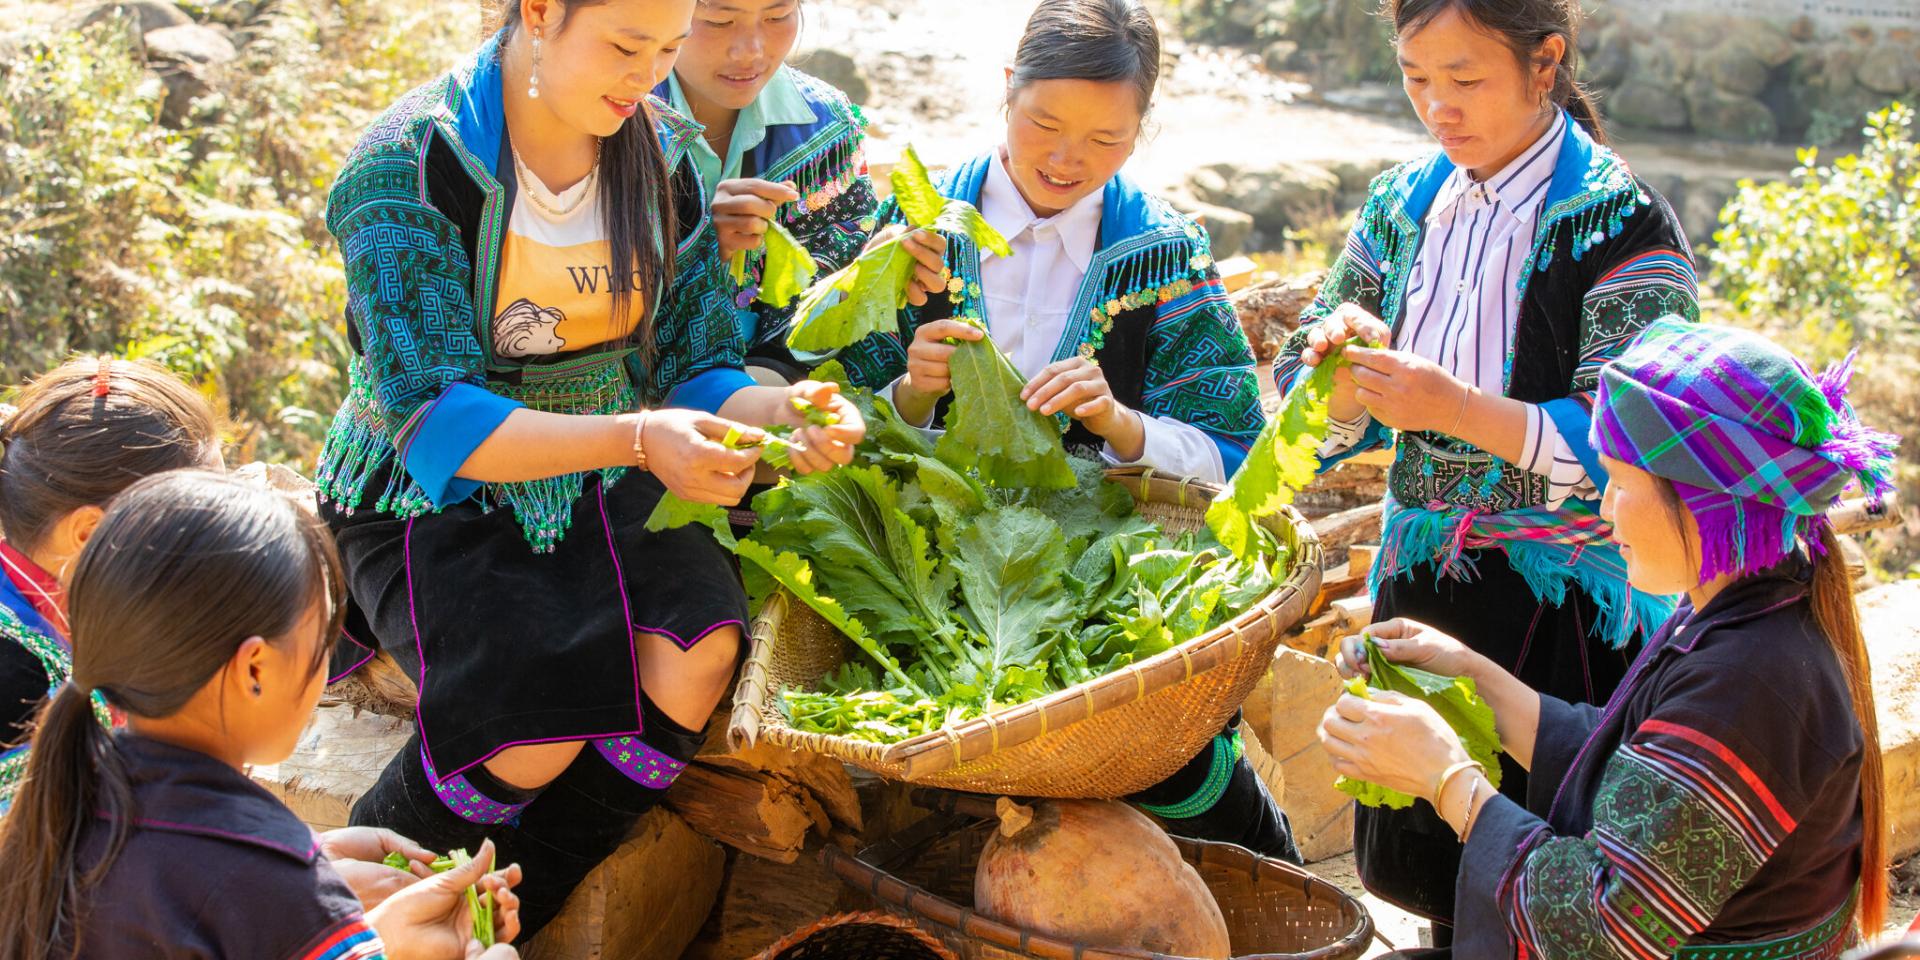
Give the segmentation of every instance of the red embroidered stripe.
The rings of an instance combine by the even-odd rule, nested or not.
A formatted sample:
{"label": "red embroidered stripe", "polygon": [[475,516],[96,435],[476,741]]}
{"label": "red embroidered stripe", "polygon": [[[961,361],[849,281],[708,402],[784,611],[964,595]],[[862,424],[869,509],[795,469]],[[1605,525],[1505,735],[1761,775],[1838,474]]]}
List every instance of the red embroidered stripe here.
{"label": "red embroidered stripe", "polygon": [[1797,822],[1784,808],[1757,774],[1728,747],[1716,739],[1700,731],[1680,725],[1654,719],[1649,719],[1640,725],[1639,732],[1659,734],[1676,737],[1707,750],[1724,763],[1750,788],[1786,833],[1797,828]]}

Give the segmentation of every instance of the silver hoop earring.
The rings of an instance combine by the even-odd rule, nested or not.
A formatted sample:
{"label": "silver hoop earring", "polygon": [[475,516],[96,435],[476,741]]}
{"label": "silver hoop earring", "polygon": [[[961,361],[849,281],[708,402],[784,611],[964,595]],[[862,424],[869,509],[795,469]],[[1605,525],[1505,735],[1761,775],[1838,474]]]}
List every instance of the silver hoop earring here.
{"label": "silver hoop earring", "polygon": [[532,63],[528,93],[529,99],[536,99],[540,98],[539,83],[539,72],[541,61],[541,37],[538,31],[535,31],[532,38]]}

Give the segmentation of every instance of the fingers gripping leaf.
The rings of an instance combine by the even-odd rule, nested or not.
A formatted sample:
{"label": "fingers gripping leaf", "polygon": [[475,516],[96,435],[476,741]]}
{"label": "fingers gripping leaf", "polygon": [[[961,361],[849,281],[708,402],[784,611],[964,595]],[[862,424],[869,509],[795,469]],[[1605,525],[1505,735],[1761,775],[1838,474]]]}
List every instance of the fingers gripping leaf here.
{"label": "fingers gripping leaf", "polygon": [[[1354,678],[1347,683],[1350,693],[1371,700],[1370,689],[1389,691],[1428,703],[1458,735],[1470,758],[1481,765],[1491,786],[1498,789],[1501,778],[1498,758],[1503,749],[1498,737],[1493,710],[1478,694],[1473,679],[1466,677],[1448,677],[1388,662],[1381,654],[1371,639],[1367,640],[1369,679]],[[1374,784],[1341,777],[1335,786],[1364,805],[1401,809],[1411,805],[1414,797]]]}
{"label": "fingers gripping leaf", "polygon": [[1318,469],[1318,450],[1327,433],[1333,373],[1348,362],[1343,354],[1329,354],[1288,392],[1277,415],[1270,419],[1252,446],[1242,466],[1206,512],[1206,522],[1220,543],[1244,560],[1261,552],[1266,542],[1255,529],[1259,520],[1274,514],[1293,501],[1295,494],[1313,481]]}
{"label": "fingers gripping leaf", "polygon": [[[805,290],[816,274],[818,266],[811,254],[786,228],[777,222],[770,222],[764,238],[762,278],[755,298],[776,308],[784,308]],[[732,277],[736,285],[744,285],[748,278],[748,251],[740,251],[734,255],[730,265]]]}
{"label": "fingers gripping leaf", "polygon": [[936,445],[937,456],[959,468],[976,468],[982,480],[997,486],[1067,489],[1077,482],[1064,450],[1059,427],[1053,419],[1028,408],[1018,395],[1026,382],[989,338],[960,342],[950,359],[953,402],[946,419],[946,431]]}
{"label": "fingers gripping leaf", "polygon": [[[878,332],[897,328],[897,312],[905,307],[916,261],[903,245],[903,236],[870,248],[847,267],[815,283],[800,296],[788,344],[791,349],[816,353],[836,351]],[[970,203],[941,197],[915,152],[909,147],[891,175],[897,204],[912,228],[931,228],[970,238],[974,243],[1003,257],[1011,255],[1011,248]],[[840,302],[827,305],[836,294]]]}

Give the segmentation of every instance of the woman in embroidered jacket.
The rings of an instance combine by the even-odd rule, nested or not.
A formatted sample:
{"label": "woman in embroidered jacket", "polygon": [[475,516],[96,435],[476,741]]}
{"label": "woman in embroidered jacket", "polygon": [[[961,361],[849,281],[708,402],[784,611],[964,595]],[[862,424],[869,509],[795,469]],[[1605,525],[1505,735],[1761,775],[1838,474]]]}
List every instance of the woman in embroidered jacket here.
{"label": "woman in embroidered jacket", "polygon": [[[1397,0],[1389,4],[1406,93],[1442,149],[1378,177],[1342,254],[1301,326],[1276,359],[1275,377],[1282,390],[1338,344],[1355,366],[1337,373],[1326,464],[1399,435],[1374,583],[1375,618],[1414,617],[1469,638],[1478,650],[1541,691],[1576,702],[1603,703],[1625,673],[1633,642],[1664,619],[1672,601],[1630,589],[1593,503],[1607,476],[1584,438],[1598,370],[1656,316],[1697,314],[1695,283],[1686,241],[1669,207],[1602,144],[1597,118],[1574,82],[1576,9],[1571,0]],[[1435,936],[1444,943],[1460,846],[1429,806],[1404,810],[1362,809],[1355,824],[1359,872],[1370,891],[1436,922]],[[1509,763],[1502,789],[1524,796],[1526,773]]]}
{"label": "woman in embroidered jacket", "polygon": [[[1750,333],[1664,319],[1603,370],[1589,438],[1611,476],[1602,506],[1636,588],[1685,595],[1678,611],[1652,638],[1605,709],[1535,691],[1496,662],[1429,626],[1401,619],[1373,628],[1387,660],[1472,679],[1493,710],[1503,749],[1532,773],[1524,803],[1491,790],[1451,729],[1426,704],[1391,694],[1341,698],[1322,720],[1321,736],[1339,772],[1426,798],[1466,842],[1455,908],[1455,953],[1464,958],[1532,957],[1828,960],[1884,920],[1887,856],[1881,764],[1868,662],[1847,571],[1823,512],[1855,480],[1874,496],[1885,493],[1896,439],[1863,427],[1846,401],[1851,361],[1816,377],[1771,342]],[[1342,670],[1366,661],[1356,637],[1343,643]]]}
{"label": "woman in embroidered jacket", "polygon": [[699,0],[690,34],[667,81],[655,88],[655,95],[703,127],[689,152],[705,183],[722,260],[747,251],[747,281],[734,300],[750,369],[767,369],[787,380],[800,380],[804,371],[785,346],[793,309],[772,307],[755,299],[765,262],[758,254],[769,223],[776,220],[808,249],[825,275],[841,268],[860,252],[867,233],[861,226],[877,204],[864,160],[864,119],[842,93],[822,81],[783,63],[797,41],[802,17],[801,0]]}
{"label": "woman in embroidered jacket", "polygon": [[[1198,226],[1120,172],[1138,141],[1159,72],[1159,39],[1151,14],[1132,0],[1043,0],[1031,16],[1009,76],[1005,143],[940,179],[941,193],[974,203],[1013,247],[1010,259],[980,253],[965,237],[916,233],[905,242],[920,262],[898,333],[877,334],[839,354],[854,382],[886,389],[909,422],[934,423],[949,391],[950,339],[979,340],[981,322],[1029,381],[1022,396],[1036,411],[1071,418],[1069,449],[1117,465],[1140,464],[1219,483],[1236,470],[1263,424],[1252,356]],[[1167,820],[1177,834],[1229,841],[1297,860],[1284,817],[1241,755],[1236,721],[1182,771],[1134,799]],[[896,220],[897,208],[889,201],[878,219]]]}
{"label": "woman in embroidered jacket", "polygon": [[[0,422],[0,597],[0,813],[6,812],[30,757],[26,741],[37,706],[68,679],[73,666],[65,591],[74,563],[111,498],[144,476],[185,467],[222,465],[215,415],[203,397],[158,366],[102,358],[71,361],[35,380],[22,394],[18,410]],[[108,723],[104,704],[95,703],[99,721]]]}
{"label": "woman in embroidered jacket", "polygon": [[[352,358],[350,395],[333,424],[317,474],[323,512],[340,543],[356,612],[349,625],[354,660],[381,646],[418,680],[417,736],[354,809],[353,822],[390,827],[434,849],[473,848],[486,836],[526,869],[525,926],[531,934],[555,915],[574,886],[616,845],[691,757],[739,659],[746,601],[731,559],[704,530],[645,531],[645,520],[666,490],[696,502],[736,503],[753,477],[759,428],[744,427],[745,450],[724,442],[737,422],[795,427],[795,469],[811,472],[848,461],[864,430],[857,413],[829,384],[756,387],[741,367],[742,347],[691,147],[695,126],[650,96],[688,33],[695,0],[519,0],[507,8],[505,26],[460,68],[408,95],[374,124],[350,157],[329,198],[329,223],[345,259]],[[829,408],[842,419],[835,427],[807,428],[793,400]]]}

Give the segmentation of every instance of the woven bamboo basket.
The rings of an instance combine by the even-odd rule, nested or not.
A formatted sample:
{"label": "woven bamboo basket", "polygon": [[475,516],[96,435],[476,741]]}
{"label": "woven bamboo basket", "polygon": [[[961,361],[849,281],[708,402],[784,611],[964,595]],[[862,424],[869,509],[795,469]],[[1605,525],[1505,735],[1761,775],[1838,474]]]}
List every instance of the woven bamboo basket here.
{"label": "woven bamboo basket", "polygon": [[[1169,651],[1085,683],[951,727],[888,745],[791,729],[777,706],[782,689],[808,689],[852,654],[839,631],[783,591],[770,598],[753,626],[751,651],[736,692],[728,739],[737,749],[763,743],[831,756],[889,779],[954,790],[1035,797],[1114,798],[1131,794],[1163,780],[1191,759],[1218,732],[1264,674],[1285,632],[1301,619],[1320,586],[1321,554],[1318,540],[1304,518],[1290,508],[1268,526],[1294,547],[1290,570],[1274,591],[1231,621]],[[1196,481],[1155,476],[1151,471],[1121,470],[1108,475],[1131,491],[1144,514],[1174,533],[1198,528],[1217,487]]]}
{"label": "woven bamboo basket", "polygon": [[954,953],[911,921],[888,913],[872,911],[825,917],[790,935],[755,956],[752,960],[958,960]]}
{"label": "woven bamboo basket", "polygon": [[[936,813],[895,836],[852,855],[828,845],[822,859],[843,881],[873,896],[883,908],[908,919],[943,942],[964,960],[1178,960],[1163,954],[1071,942],[1006,924],[972,912],[975,871],[986,841],[995,828],[988,798],[946,798],[937,805],[957,813]],[[1375,937],[1374,923],[1362,903],[1302,868],[1231,845],[1173,838],[1184,859],[1200,874],[1221,909],[1228,926],[1235,960],[1357,960]]]}

